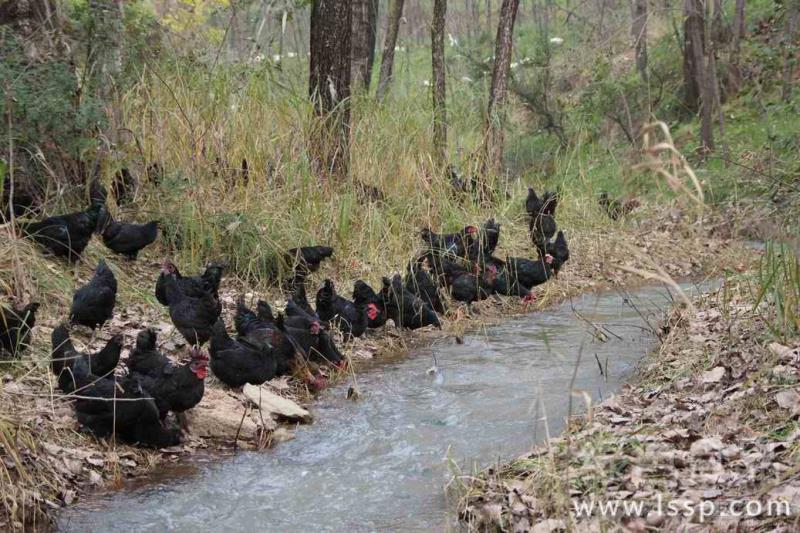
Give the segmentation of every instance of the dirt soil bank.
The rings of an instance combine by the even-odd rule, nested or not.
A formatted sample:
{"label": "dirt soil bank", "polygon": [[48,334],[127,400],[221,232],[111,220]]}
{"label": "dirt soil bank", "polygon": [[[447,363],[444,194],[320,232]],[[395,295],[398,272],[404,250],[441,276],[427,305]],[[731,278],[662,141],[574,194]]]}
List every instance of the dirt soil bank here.
{"label": "dirt soil bank", "polygon": [[[199,451],[229,452],[241,448],[262,449],[292,437],[291,427],[297,422],[265,417],[242,392],[228,389],[209,377],[203,402],[190,413],[191,433],[183,445],[157,452],[98,440],[79,431],[69,403],[55,392],[53,376],[48,372],[50,332],[66,314],[63,304],[49,303],[38,318],[31,350],[12,367],[6,366],[0,384],[0,468],[0,529],[45,529],[56,509],[74,503],[84,491],[115,487],[124,479],[140,476]],[[740,271],[750,265],[755,255],[738,243],[710,236],[711,223],[686,224],[671,210],[649,211],[635,227],[569,233],[571,259],[557,279],[536,289],[538,303],[524,308],[519,299],[493,298],[474,306],[472,317],[454,306],[441,331],[406,332],[387,327],[342,346],[356,373],[365,361],[400,353],[444,335],[458,335],[483,323],[496,321],[511,314],[540,310],[579,293],[606,288],[641,284],[643,277],[624,268],[657,273],[656,265],[675,278]],[[96,349],[115,333],[122,333],[125,339],[124,358],[142,327],[153,327],[158,331],[161,350],[177,359],[185,355],[185,344],[172,326],[165,309],[153,301],[152,294],[160,257],[147,255],[135,263],[116,262],[113,266],[125,280],[140,280],[128,287],[111,323],[107,325],[89,349]],[[280,309],[286,298],[276,290],[255,291],[226,278],[221,293],[226,323],[231,324],[236,297],[245,293],[249,301],[262,296]],[[313,405],[313,394],[298,380],[283,377],[265,385],[273,393],[308,407]],[[347,295],[357,274],[345,271],[345,263],[332,262],[308,286],[312,296],[323,277],[332,277]],[[524,225],[504,226],[501,243],[529,243]],[[529,255],[520,245],[497,254]],[[91,275],[92,265],[80,266],[81,283]],[[350,371],[343,375],[330,375],[328,379],[347,379]],[[73,335],[77,347],[82,350],[81,336]]]}
{"label": "dirt soil bank", "polygon": [[[800,396],[800,339],[772,343],[759,310],[753,310],[756,290],[745,281],[729,281],[719,290],[694,300],[695,313],[684,305],[671,311],[663,344],[642,363],[640,381],[570,422],[569,430],[526,455],[467,479],[459,511],[470,530],[535,531],[797,531],[800,514],[800,478],[798,471]],[[603,517],[598,504],[604,504],[608,516]],[[595,504],[590,517],[584,505]],[[606,502],[620,502],[616,508]]]}

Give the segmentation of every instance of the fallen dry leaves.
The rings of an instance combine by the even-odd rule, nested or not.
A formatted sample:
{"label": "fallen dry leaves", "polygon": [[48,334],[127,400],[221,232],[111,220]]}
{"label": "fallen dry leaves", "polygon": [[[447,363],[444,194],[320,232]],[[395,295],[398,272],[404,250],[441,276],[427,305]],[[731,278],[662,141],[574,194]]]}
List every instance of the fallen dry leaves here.
{"label": "fallen dry leaves", "polygon": [[[711,501],[721,509],[734,499],[761,501],[766,510],[769,499],[786,501],[795,515],[800,512],[800,477],[797,469],[800,446],[800,339],[783,343],[769,343],[758,313],[753,312],[753,300],[746,284],[729,283],[725,288],[695,301],[698,312],[692,317],[683,309],[674,310],[668,324],[670,332],[661,347],[645,362],[639,383],[625,388],[617,396],[595,407],[589,415],[571,421],[569,430],[525,456],[466,480],[466,493],[460,507],[462,519],[471,529],[513,531],[781,531],[797,531],[794,517],[713,515],[700,524],[696,514],[692,519],[657,512],[658,498],[697,505]],[[606,501],[645,501],[641,515],[624,517],[576,516],[573,500],[589,501],[593,498]]]}

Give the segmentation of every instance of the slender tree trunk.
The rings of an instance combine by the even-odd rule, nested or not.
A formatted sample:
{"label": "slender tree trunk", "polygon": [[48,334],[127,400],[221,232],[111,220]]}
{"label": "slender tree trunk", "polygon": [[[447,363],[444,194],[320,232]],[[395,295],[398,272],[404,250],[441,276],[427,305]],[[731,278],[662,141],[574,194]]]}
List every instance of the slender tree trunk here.
{"label": "slender tree trunk", "polygon": [[648,63],[647,40],[647,31],[648,11],[647,0],[631,0],[631,13],[632,19],[631,32],[634,45],[636,67],[639,74],[645,82],[648,78],[647,69]]}
{"label": "slender tree trunk", "polygon": [[737,93],[741,86],[741,69],[740,65],[741,49],[741,41],[745,34],[746,23],[745,22],[745,0],[736,0],[731,49],[728,85],[728,89],[731,94]]}
{"label": "slender tree trunk", "polygon": [[350,52],[351,48],[352,10],[351,0],[314,0],[311,12],[309,93],[316,113],[321,119],[312,143],[312,152],[316,152],[314,156],[314,161],[321,179],[325,180],[330,176],[342,176],[346,174],[349,166],[349,136],[351,63]]}
{"label": "slender tree trunk", "polygon": [[786,0],[786,24],[783,47],[784,49],[784,66],[782,80],[782,98],[784,102],[788,102],[792,95],[793,73],[797,60],[797,45],[796,38],[798,26],[798,19],[800,19],[800,0]]}
{"label": "slender tree trunk", "polygon": [[686,0],[686,4],[690,4],[688,18],[699,19],[696,24],[691,25],[688,37],[691,45],[689,49],[693,52],[692,61],[695,70],[694,74],[700,96],[701,139],[704,152],[714,151],[713,126],[713,107],[714,109],[716,74],[710,70],[715,65],[711,56],[714,52],[712,44],[703,42],[705,23],[705,12],[703,0]]}
{"label": "slender tree trunk", "polygon": [[699,81],[703,67],[702,59],[704,54],[704,18],[701,0],[684,0],[684,47],[683,51],[684,95],[684,105],[690,112],[694,113],[698,112],[700,101],[700,93],[702,85]]}
{"label": "slender tree trunk", "polygon": [[375,44],[377,8],[377,0],[352,0],[353,9],[352,20],[351,50],[352,54],[352,75],[355,82],[368,89],[370,84]]}
{"label": "slender tree trunk", "polygon": [[486,25],[487,29],[492,27],[492,1],[490,0],[485,0],[486,20]]}
{"label": "slender tree trunk", "polygon": [[369,22],[368,37],[368,48],[367,69],[368,75],[366,79],[365,85],[369,88],[375,60],[378,31],[379,0],[369,0],[368,9],[368,18]]}
{"label": "slender tree trunk", "polygon": [[496,38],[495,56],[487,115],[486,156],[486,165],[485,170],[499,173],[502,166],[504,144],[503,117],[508,84],[509,69],[512,52],[514,26],[520,0],[503,0],[501,8]]}
{"label": "slender tree trunk", "polygon": [[444,48],[444,38],[447,4],[447,0],[434,0],[433,15],[433,21],[431,26],[433,90],[433,111],[434,115],[433,126],[433,139],[436,156],[440,163],[445,163],[447,156],[447,126],[446,103],[446,82]]}
{"label": "slender tree trunk", "polygon": [[471,0],[464,0],[464,23],[463,32],[464,36],[468,39],[472,37],[470,20],[471,16]]}
{"label": "slender tree trunk", "polygon": [[390,0],[387,16],[386,33],[382,57],[378,87],[376,96],[379,101],[383,99],[388,91],[392,79],[392,75],[395,51],[399,30],[400,21],[402,16],[404,0]]}
{"label": "slender tree trunk", "polygon": [[713,15],[711,18],[711,29],[712,27],[711,37],[717,44],[716,49],[720,50],[720,45],[729,43],[731,38],[731,28],[724,17],[724,11],[722,5],[722,0],[713,0]]}

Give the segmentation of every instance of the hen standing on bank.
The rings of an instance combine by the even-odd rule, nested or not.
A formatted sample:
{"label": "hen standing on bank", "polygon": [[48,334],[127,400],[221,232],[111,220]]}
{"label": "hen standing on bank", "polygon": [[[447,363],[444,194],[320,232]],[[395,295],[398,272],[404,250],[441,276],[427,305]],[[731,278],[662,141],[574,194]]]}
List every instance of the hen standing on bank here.
{"label": "hen standing on bank", "polygon": [[98,232],[107,248],[116,253],[124,255],[130,259],[135,260],[140,250],[151,244],[157,239],[159,221],[153,221],[143,224],[122,223],[114,220],[104,206],[100,211],[98,223]]}
{"label": "hen standing on bank", "polygon": [[0,355],[7,354],[15,358],[19,356],[29,345],[31,331],[35,324],[35,314],[39,306],[39,303],[32,303],[20,308],[8,308],[4,306],[0,306]]}
{"label": "hen standing on bank", "polygon": [[435,312],[422,300],[404,288],[400,274],[396,274],[392,279],[383,278],[383,286],[381,294],[388,317],[392,319],[397,327],[412,329],[416,329],[430,325],[442,327]]}
{"label": "hen standing on bank", "polygon": [[38,222],[18,222],[19,226],[25,235],[31,238],[51,254],[57,257],[67,257],[70,262],[77,261],[88,244],[97,226],[99,212],[102,206],[94,202],[86,211],[77,212],[64,215],[50,217]]}
{"label": "hen standing on bank", "polygon": [[69,394],[75,391],[77,387],[75,379],[74,370],[76,364],[86,365],[88,372],[95,376],[104,377],[113,373],[119,363],[122,346],[123,336],[119,334],[112,337],[103,349],[93,354],[79,352],[74,347],[71,341],[69,331],[66,326],[62,324],[53,329],[51,340],[52,345],[51,356],[51,370],[57,379],[59,388],[64,394]]}
{"label": "hen standing on bank", "polygon": [[387,317],[385,308],[383,306],[383,301],[372,288],[365,281],[359,280],[354,283],[352,298],[355,304],[366,306],[367,310],[367,327],[372,328],[378,328],[385,324]]}
{"label": "hen standing on bank", "polygon": [[74,406],[78,422],[99,438],[117,437],[128,443],[158,448],[172,446],[180,443],[180,434],[177,428],[166,428],[162,425],[158,408],[152,397],[133,380],[128,377],[118,381],[115,376],[103,378],[91,373],[85,359],[78,358],[72,368],[75,388],[80,391],[80,397],[75,399]]}
{"label": "hen standing on bank", "polygon": [[337,326],[346,337],[350,336],[359,337],[363,334],[367,326],[366,306],[358,306],[337,294],[333,283],[330,279],[326,279],[322,288],[316,294],[316,311],[321,320],[328,322],[336,322]]}
{"label": "hen standing on bank", "polygon": [[428,228],[423,228],[420,232],[420,236],[426,244],[429,251],[435,254],[442,254],[460,257],[466,256],[468,249],[475,240],[478,232],[478,228],[474,226],[467,226],[459,232],[451,234],[436,234]]}
{"label": "hen standing on bank", "polygon": [[230,387],[237,388],[247,384],[259,385],[273,378],[277,367],[271,346],[252,344],[243,339],[234,340],[230,337],[221,318],[214,325],[210,344],[211,368],[217,378]]}
{"label": "hen standing on bank", "polygon": [[529,188],[526,203],[526,211],[529,217],[529,229],[533,243],[539,251],[542,258],[545,254],[545,248],[548,242],[552,239],[556,232],[557,228],[555,220],[555,213],[558,201],[557,194],[550,192],[545,192],[541,198],[538,197],[533,188]]}
{"label": "hen standing on bank", "polygon": [[221,313],[221,305],[213,285],[209,286],[199,283],[186,283],[192,278],[185,278],[179,279],[177,271],[172,264],[167,261],[162,265],[162,275],[159,279],[159,283],[163,291],[163,296],[168,306],[171,319],[176,328],[191,345],[201,346],[210,339],[213,326]]}
{"label": "hen standing on bank", "polygon": [[423,268],[424,256],[422,261],[410,261],[408,265],[407,272],[405,279],[405,286],[407,290],[418,297],[435,311],[439,313],[444,313],[446,309],[438,287],[428,272]]}
{"label": "hen standing on bank", "polygon": [[134,371],[131,372],[131,378],[153,397],[159,410],[159,416],[163,420],[170,411],[176,413],[181,419],[181,423],[185,426],[182,413],[198,404],[202,399],[204,392],[204,380],[207,375],[208,357],[197,348],[193,346],[191,360],[181,365],[176,365],[169,361],[156,371],[145,374]]}
{"label": "hen standing on bank", "polygon": [[195,296],[209,293],[218,299],[218,294],[219,288],[224,271],[224,265],[217,263],[212,263],[208,264],[203,273],[197,276],[183,277],[173,262],[167,261],[162,264],[163,269],[158,278],[155,289],[155,294],[158,301],[163,305],[167,306],[168,304],[166,297],[166,282],[167,278],[170,273],[174,274],[180,291]]}
{"label": "hen standing on bank", "polygon": [[116,302],[117,282],[112,271],[107,265],[104,259],[100,259],[92,279],[85,285],[78,289],[73,298],[70,316],[71,322],[95,329],[103,324],[113,316],[113,310]]}

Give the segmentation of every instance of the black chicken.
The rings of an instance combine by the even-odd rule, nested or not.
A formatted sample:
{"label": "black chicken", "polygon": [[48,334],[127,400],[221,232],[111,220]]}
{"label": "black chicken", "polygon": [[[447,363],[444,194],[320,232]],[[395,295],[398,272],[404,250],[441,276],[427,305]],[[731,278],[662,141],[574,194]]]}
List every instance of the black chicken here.
{"label": "black chicken", "polygon": [[471,261],[480,261],[485,258],[491,257],[498,245],[501,225],[494,220],[494,218],[490,218],[483,224],[478,233],[478,238],[473,241],[468,248],[467,255]]}
{"label": "black chicken", "polygon": [[506,273],[511,281],[526,289],[530,289],[545,282],[554,277],[555,273],[552,267],[553,258],[533,260],[522,258],[512,257],[508,257],[506,261]]}
{"label": "black chicken", "polygon": [[122,223],[114,220],[106,208],[102,208],[99,215],[98,230],[106,247],[116,253],[127,256],[130,260],[135,260],[140,250],[153,243],[158,235],[159,221],[153,221],[143,224]]}
{"label": "black chicken", "polygon": [[493,292],[492,286],[494,285],[497,275],[497,268],[493,265],[487,266],[483,273],[480,273],[476,264],[472,273],[455,271],[449,275],[447,283],[450,288],[451,297],[457,301],[464,302],[468,304],[485,299]]}
{"label": "black chicken", "polygon": [[307,298],[305,279],[302,282],[295,285],[293,293],[290,302],[297,306],[310,316],[317,317],[315,310],[311,306]]}
{"label": "black chicken", "polygon": [[173,446],[180,443],[180,431],[176,428],[166,428],[162,425],[158,408],[154,400],[135,380],[124,378],[118,382],[114,375],[104,378],[93,375],[85,361],[79,358],[73,366],[72,373],[74,378],[76,389],[80,391],[80,397],[75,400],[74,405],[78,422],[99,438],[117,437],[128,443],[158,448]]}
{"label": "black chicken", "polygon": [[545,282],[557,275],[559,271],[569,259],[569,250],[567,242],[562,231],[559,231],[555,242],[547,243],[544,256],[537,260],[533,260],[522,258],[508,257],[506,263],[506,268],[510,277],[523,287],[529,289]]}
{"label": "black chicken", "polygon": [[162,368],[170,363],[169,358],[157,350],[157,333],[152,329],[148,328],[143,330],[138,333],[136,343],[129,355],[127,361],[127,366],[130,372],[134,372],[154,378],[158,376]]}
{"label": "black chicken", "polygon": [[381,294],[388,317],[392,319],[397,327],[412,329],[433,325],[441,327],[438,317],[434,311],[427,304],[404,287],[400,275],[396,274],[392,279],[383,278],[383,286]]}
{"label": "black chicken", "polygon": [[551,264],[553,271],[557,274],[563,266],[570,258],[570,254],[567,242],[562,230],[560,230],[557,235],[555,241],[551,243],[547,243],[545,247],[545,259],[548,260],[547,256],[552,257]]}
{"label": "black chicken", "polygon": [[607,192],[602,192],[599,197],[598,201],[599,205],[603,208],[606,213],[612,220],[616,220],[627,215],[640,205],[638,199],[634,198],[611,198]]}
{"label": "black chicken", "polygon": [[39,305],[38,303],[31,303],[21,308],[8,308],[4,306],[0,306],[0,355],[7,354],[15,358],[19,356],[24,350],[28,348],[32,328],[35,326],[35,315]]}
{"label": "black chicken", "polygon": [[95,177],[91,182],[89,192],[90,201],[91,205],[99,205],[103,209],[107,201],[108,194],[106,188],[103,186],[98,177]]}
{"label": "black chicken", "polygon": [[240,300],[237,304],[237,311],[234,317],[234,324],[241,341],[245,341],[253,346],[271,348],[276,364],[276,376],[284,375],[290,372],[296,353],[300,352],[302,356],[306,355],[293,339],[280,330],[272,317],[271,309],[266,315],[267,306],[262,306],[260,316],[250,309]]}
{"label": "black chicken", "polygon": [[154,162],[147,167],[144,174],[150,183],[155,186],[159,186],[165,174],[163,166],[159,162]]}
{"label": "black chicken", "polygon": [[112,183],[112,190],[115,199],[118,206],[129,203],[134,199],[138,185],[138,181],[131,173],[128,168],[122,168],[116,173]]}
{"label": "black chicken", "polygon": [[446,309],[438,287],[430,275],[419,262],[410,261],[407,268],[407,273],[405,279],[405,286],[407,290],[418,297],[435,311],[439,313],[444,313]]}
{"label": "black chicken", "polygon": [[13,185],[8,174],[6,173],[0,201],[0,219],[4,222],[10,220],[12,210],[15,217],[23,216],[31,212],[38,204],[37,199],[33,193],[31,185],[23,184],[16,180]]}
{"label": "black chicken", "polygon": [[526,210],[529,217],[529,229],[534,245],[541,251],[550,240],[556,234],[557,226],[555,220],[555,213],[558,201],[556,193],[545,192],[541,199],[536,194],[533,188],[529,188],[526,203]]}
{"label": "black chicken", "polygon": [[535,299],[535,295],[519,281],[516,271],[511,270],[508,266],[498,269],[491,264],[488,268],[495,268],[496,274],[491,281],[490,288],[493,293],[509,296],[516,296],[522,299],[524,303],[532,303]]}
{"label": "black chicken", "polygon": [[168,306],[171,319],[176,328],[191,345],[201,346],[210,339],[213,325],[221,313],[221,304],[215,293],[213,287],[207,287],[200,284],[182,284],[170,262],[166,262],[162,268],[163,280],[163,294]]}
{"label": "black chicken", "polygon": [[355,306],[365,306],[367,310],[367,327],[372,328],[378,328],[385,324],[387,317],[385,309],[382,300],[372,288],[365,281],[359,280],[354,283],[353,295],[352,295]]}
{"label": "black chicken", "polygon": [[96,376],[103,377],[113,373],[119,363],[123,342],[122,334],[115,335],[109,340],[104,348],[93,354],[79,352],[74,347],[71,341],[68,328],[64,325],[60,325],[53,329],[51,337],[52,346],[51,357],[51,370],[57,378],[59,389],[66,394],[70,394],[76,390],[76,384],[73,370],[79,359],[87,368],[90,373]]}
{"label": "black chicken", "polygon": [[321,328],[319,320],[316,316],[309,315],[290,300],[287,304],[285,316],[279,316],[275,322],[278,328],[294,341],[297,347],[307,354],[309,360],[321,363],[329,363],[339,366],[344,361],[344,357],[336,346],[329,333]]}
{"label": "black chicken", "polygon": [[359,337],[364,333],[367,326],[367,313],[366,306],[359,306],[337,294],[333,283],[330,279],[326,279],[322,288],[316,294],[316,311],[321,320],[335,324],[346,337],[352,336]]}
{"label": "black chicken", "polygon": [[293,269],[295,273],[303,273],[305,274],[317,271],[322,261],[332,256],[334,252],[333,247],[321,246],[309,246],[289,249],[286,255],[287,264],[293,265]]}
{"label": "black chicken", "polygon": [[430,253],[419,258],[417,262],[421,264],[427,263],[430,273],[439,284],[449,287],[452,281],[462,274],[473,272],[477,268],[475,263],[459,258],[442,257]]}
{"label": "black chicken", "polygon": [[468,178],[462,177],[454,165],[450,164],[447,168],[449,180],[452,187],[455,191],[462,193],[475,193],[477,190],[478,182],[477,178],[474,174]]}
{"label": "black chicken", "polygon": [[[291,325],[294,319],[302,319],[304,324],[308,321],[309,325],[316,324],[316,329],[320,329],[322,328],[319,317],[313,312],[298,304],[291,298],[287,302],[284,312],[285,316],[285,322]],[[266,316],[260,307],[257,312],[258,316],[262,317]],[[270,321],[275,322],[274,316]]]}
{"label": "black chicken", "polygon": [[193,347],[191,360],[181,365],[176,365],[169,361],[156,372],[145,374],[132,371],[130,377],[134,380],[148,393],[153,397],[158,408],[160,418],[163,420],[170,411],[179,415],[197,405],[202,399],[204,392],[204,381],[207,374],[208,357],[197,347]]}
{"label": "black chicken", "polygon": [[117,283],[113,273],[102,258],[96,267],[94,275],[88,283],[77,290],[73,297],[70,318],[72,323],[83,325],[94,329],[103,324],[112,317],[116,301]]}
{"label": "black chicken", "polygon": [[43,247],[51,254],[58,257],[66,257],[73,262],[78,259],[88,244],[96,228],[101,205],[93,204],[85,211],[77,212],[59,216],[50,217],[38,222],[19,222],[20,229],[25,234]]}
{"label": "black chicken", "polygon": [[277,365],[270,346],[262,345],[253,345],[242,339],[235,340],[230,337],[221,318],[214,325],[210,344],[211,368],[217,378],[227,385],[236,388],[249,384],[259,385],[271,379],[275,376]]}
{"label": "black chicken", "polygon": [[[285,315],[274,316],[269,305],[262,300],[258,300],[256,315],[263,324],[268,324],[279,331],[274,337],[281,342],[288,342],[295,352],[307,357],[312,361],[338,364],[345,359],[327,332],[323,330],[318,316],[314,313],[310,313],[289,299],[285,308]],[[285,335],[287,341],[280,341],[280,334]]]}
{"label": "black chicken", "polygon": [[163,266],[166,270],[161,272],[156,284],[155,293],[157,300],[163,305],[169,305],[166,298],[165,285],[168,273],[173,273],[178,281],[178,286],[180,291],[191,296],[201,296],[210,292],[216,298],[218,298],[218,293],[225,266],[219,263],[211,263],[207,265],[204,271],[201,275],[184,277],[180,273],[175,265],[169,261],[164,261]]}
{"label": "black chicken", "polygon": [[420,232],[420,236],[430,251],[436,254],[445,254],[459,257],[463,257],[467,254],[467,250],[474,241],[478,232],[478,228],[474,226],[467,226],[458,233],[448,234],[436,234],[428,228],[423,228]]}

